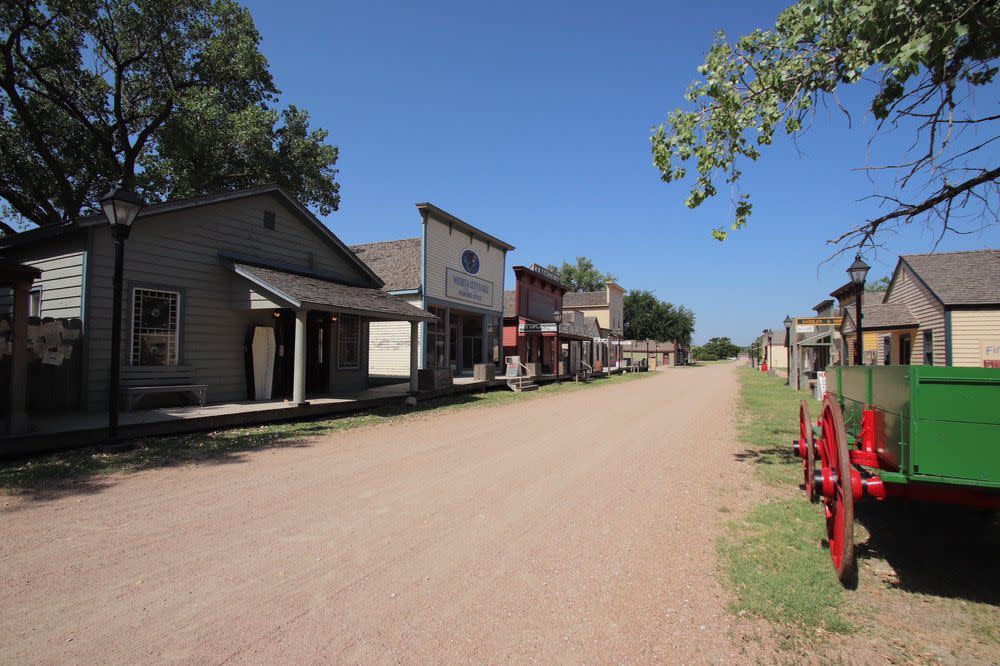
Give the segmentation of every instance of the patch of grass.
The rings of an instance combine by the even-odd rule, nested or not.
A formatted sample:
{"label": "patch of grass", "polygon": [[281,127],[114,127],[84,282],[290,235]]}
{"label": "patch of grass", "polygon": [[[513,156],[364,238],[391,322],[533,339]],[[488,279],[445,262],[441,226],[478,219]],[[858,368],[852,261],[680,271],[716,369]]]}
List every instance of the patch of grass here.
{"label": "patch of grass", "polygon": [[401,401],[364,412],[323,419],[286,422],[200,433],[139,439],[128,450],[105,452],[93,447],[0,464],[0,491],[8,493],[30,492],[47,483],[60,482],[75,482],[115,473],[132,473],[151,468],[175,466],[210,460],[220,461],[246,451],[300,445],[309,438],[346,430],[410,418],[416,415],[477,407],[494,407],[555,395],[629,382],[651,376],[651,373],[631,373],[600,378],[589,384],[572,382],[544,385],[534,392],[516,393],[506,389],[461,393],[421,402],[414,408],[405,407]]}
{"label": "patch of grass", "polygon": [[791,452],[791,442],[799,438],[799,403],[803,398],[809,403],[811,420],[818,419],[821,404],[806,393],[789,389],[782,380],[751,368],[741,368],[738,373],[741,385],[741,417],[739,429],[740,440],[749,446],[743,455],[754,462],[755,475],[769,485],[794,488],[801,482],[801,460]]}
{"label": "patch of grass", "polygon": [[832,571],[828,557],[817,548],[826,533],[816,507],[801,499],[792,499],[770,502],[756,506],[747,515],[728,523],[726,532],[719,544],[720,559],[725,581],[736,596],[728,608],[736,614],[751,614],[768,620],[788,629],[804,630],[819,627],[834,633],[852,633],[856,627],[843,616],[843,590]]}

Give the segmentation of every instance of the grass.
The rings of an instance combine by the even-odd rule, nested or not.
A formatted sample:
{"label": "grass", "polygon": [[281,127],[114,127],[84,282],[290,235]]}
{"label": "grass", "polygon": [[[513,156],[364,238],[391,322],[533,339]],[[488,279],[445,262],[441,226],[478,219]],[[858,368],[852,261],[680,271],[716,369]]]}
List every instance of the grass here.
{"label": "grass", "polygon": [[[755,507],[746,514],[730,521],[718,546],[724,582],[735,595],[729,610],[740,615],[750,614],[776,623],[786,642],[794,643],[817,628],[836,633],[852,633],[856,627],[844,615],[844,592],[834,574],[827,555],[819,546],[826,532],[817,507],[809,503],[799,489],[802,462],[790,452],[790,442],[798,437],[798,403],[806,395],[788,389],[781,380],[749,368],[739,370],[741,386],[741,414],[740,439],[748,448],[741,456],[753,463],[755,474],[769,486],[787,489],[776,498]],[[813,419],[818,415],[818,403],[807,396]]]}
{"label": "grass", "polygon": [[478,407],[488,408],[633,381],[652,375],[649,373],[632,373],[602,378],[588,384],[572,382],[545,385],[532,392],[517,393],[504,389],[473,393],[461,393],[422,402],[412,408],[396,403],[363,412],[331,418],[268,424],[254,427],[228,429],[211,432],[137,439],[127,450],[106,452],[94,447],[57,453],[8,463],[0,465],[0,491],[10,494],[31,492],[46,484],[57,482],[78,482],[115,473],[126,474],[153,468],[175,466],[210,460],[222,461],[242,452],[278,447],[300,445],[308,438],[336,432],[411,418],[418,415]]}

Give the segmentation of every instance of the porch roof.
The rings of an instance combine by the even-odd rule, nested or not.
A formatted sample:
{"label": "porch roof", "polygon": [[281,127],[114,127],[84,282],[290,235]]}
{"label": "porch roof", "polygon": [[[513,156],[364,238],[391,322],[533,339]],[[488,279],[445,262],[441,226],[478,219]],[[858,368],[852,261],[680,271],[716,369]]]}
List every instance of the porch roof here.
{"label": "porch roof", "polygon": [[272,268],[233,261],[233,269],[237,274],[281,300],[296,308],[330,309],[334,311],[356,314],[371,318],[392,321],[435,321],[437,317],[397,298],[380,289],[347,285],[314,276],[289,272]]}

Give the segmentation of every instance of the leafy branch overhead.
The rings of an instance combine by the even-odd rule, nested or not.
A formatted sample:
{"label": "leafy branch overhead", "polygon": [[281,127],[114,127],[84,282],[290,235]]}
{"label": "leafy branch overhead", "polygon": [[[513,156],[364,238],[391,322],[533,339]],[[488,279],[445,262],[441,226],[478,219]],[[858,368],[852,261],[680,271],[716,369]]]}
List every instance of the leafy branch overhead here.
{"label": "leafy branch overhead", "polygon": [[[685,205],[695,209],[725,186],[731,191],[732,230],[745,227],[752,212],[751,196],[739,188],[744,163],[756,161],[780,132],[797,138],[808,130],[820,106],[830,104],[852,119],[836,92],[843,86],[856,85],[871,92],[867,110],[875,120],[870,146],[890,130],[912,134],[912,146],[899,161],[862,167],[876,182],[888,173],[890,193],[873,195],[885,212],[841,231],[830,241],[851,248],[874,243],[878,232],[922,218],[936,224],[941,233],[956,229],[955,223],[996,222],[1000,187],[1000,167],[987,149],[999,138],[995,88],[984,88],[987,99],[976,100],[975,91],[995,83],[1000,45],[1000,3],[982,0],[802,0],[780,14],[773,29],[756,31],[731,43],[719,33],[685,98],[694,110],[676,109],[651,136],[653,160],[665,183],[687,178],[691,161],[696,173]],[[727,229],[720,227],[711,232],[719,241],[727,238]]]}
{"label": "leafy branch overhead", "polygon": [[249,11],[232,0],[9,0],[0,4],[0,229],[10,234],[15,226],[57,224],[94,211],[97,198],[115,182],[136,188],[149,202],[278,181],[323,215],[338,208],[339,184],[335,182],[338,148],[326,143],[327,131],[309,128],[309,113],[295,107],[276,108],[278,92],[259,47],[260,37]]}

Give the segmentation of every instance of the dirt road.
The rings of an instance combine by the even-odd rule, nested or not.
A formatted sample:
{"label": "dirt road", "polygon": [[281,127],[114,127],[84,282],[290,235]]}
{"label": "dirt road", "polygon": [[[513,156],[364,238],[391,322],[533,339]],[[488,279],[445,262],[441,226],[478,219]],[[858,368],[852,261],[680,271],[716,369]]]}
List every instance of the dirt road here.
{"label": "dirt road", "polygon": [[250,453],[225,462],[146,471],[51,500],[17,500],[0,515],[0,662],[129,662],[158,660],[266,662],[337,661],[720,661],[734,658],[723,593],[713,578],[714,546],[723,504],[734,499],[739,475],[732,422],[738,388],[732,366],[669,369],[652,378],[489,409],[469,409],[323,437],[294,446]]}

